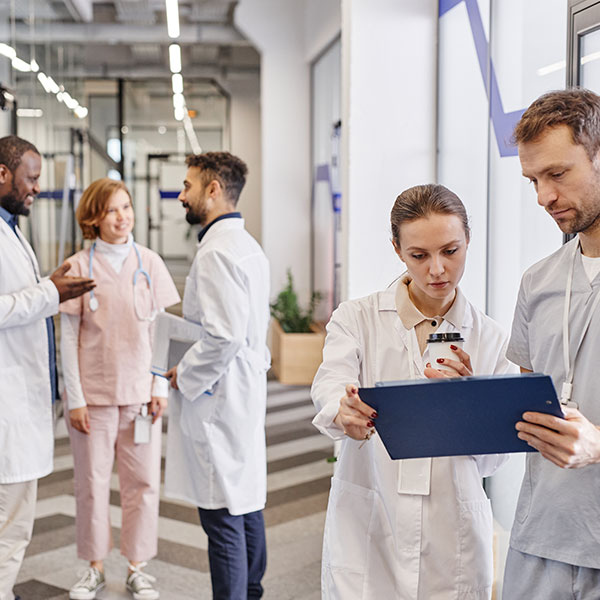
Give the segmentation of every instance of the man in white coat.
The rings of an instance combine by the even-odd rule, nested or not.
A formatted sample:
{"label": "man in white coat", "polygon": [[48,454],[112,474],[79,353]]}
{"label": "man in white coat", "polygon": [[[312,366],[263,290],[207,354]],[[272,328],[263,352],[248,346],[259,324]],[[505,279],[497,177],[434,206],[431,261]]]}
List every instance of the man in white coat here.
{"label": "man in white coat", "polygon": [[244,230],[244,222],[236,206],[248,172],[245,163],[228,152],[209,152],[187,157],[188,170],[179,199],[185,208],[188,223],[201,225],[198,248],[185,287],[182,312],[185,318],[202,325],[204,334],[186,353],[177,366],[166,373],[175,389],[170,406],[165,484],[166,494],[198,505],[202,527],[208,536],[208,549],[214,600],[242,600],[262,597],[261,581],[266,567],[266,544],[262,511],[266,501],[266,447],[265,443],[266,377],[269,361],[266,337],[269,318],[269,265],[260,245]]}
{"label": "man in white coat", "polygon": [[31,538],[37,490],[37,479],[50,473],[53,465],[53,417],[52,404],[57,395],[55,349],[52,316],[58,312],[59,302],[78,296],[93,288],[91,279],[66,277],[68,265],[61,266],[47,279],[42,279],[33,250],[21,233],[17,225],[18,215],[27,216],[40,187],[41,156],[34,145],[16,136],[0,137],[0,456],[0,600],[13,600],[13,587],[27,546]]}

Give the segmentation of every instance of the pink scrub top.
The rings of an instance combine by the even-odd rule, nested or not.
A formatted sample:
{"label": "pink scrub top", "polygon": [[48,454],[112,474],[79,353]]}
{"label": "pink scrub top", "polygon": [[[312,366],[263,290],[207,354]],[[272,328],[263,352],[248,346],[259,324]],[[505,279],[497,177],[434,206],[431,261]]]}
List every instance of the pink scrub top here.
{"label": "pink scrub top", "polygon": [[[98,406],[139,404],[149,402],[151,397],[152,376],[150,372],[151,362],[153,322],[138,319],[134,306],[133,276],[138,266],[138,260],[133,246],[118,274],[98,251],[93,254],[93,277],[96,283],[94,294],[98,301],[98,310],[91,311],[89,305],[90,297],[88,293],[60,304],[60,312],[80,316],[78,355],[81,383],[87,405]],[[151,250],[136,244],[140,254],[143,268],[150,274],[157,310],[180,302],[180,297],[165,264],[159,256]],[[146,278],[138,274],[136,289],[138,311],[142,317],[149,316],[152,308],[151,297]],[[68,275],[89,277],[89,249],[78,252],[67,260],[72,264]]]}

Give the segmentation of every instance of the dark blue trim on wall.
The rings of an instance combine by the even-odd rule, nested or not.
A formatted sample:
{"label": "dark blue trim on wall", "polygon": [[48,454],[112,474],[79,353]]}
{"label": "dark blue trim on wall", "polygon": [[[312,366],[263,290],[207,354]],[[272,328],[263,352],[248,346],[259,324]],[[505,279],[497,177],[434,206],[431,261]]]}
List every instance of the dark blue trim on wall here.
{"label": "dark blue trim on wall", "polygon": [[168,191],[160,190],[160,198],[163,199],[177,199],[181,192],[179,191]]}
{"label": "dark blue trim on wall", "polygon": [[[525,109],[505,113],[493,64],[489,56],[489,44],[486,38],[482,20],[477,0],[439,0],[439,14],[440,18],[447,12],[462,2],[465,3],[484,86],[489,100],[490,108],[490,116],[499,150],[500,156],[517,156],[517,148],[510,142],[514,128],[522,115]],[[490,70],[488,78],[488,63]]]}

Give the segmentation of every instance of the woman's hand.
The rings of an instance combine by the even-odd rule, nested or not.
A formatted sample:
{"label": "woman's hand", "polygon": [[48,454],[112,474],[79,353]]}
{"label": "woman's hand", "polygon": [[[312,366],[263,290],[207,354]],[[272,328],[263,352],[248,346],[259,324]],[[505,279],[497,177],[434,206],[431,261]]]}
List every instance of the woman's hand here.
{"label": "woman's hand", "polygon": [[343,429],[345,434],[356,440],[365,440],[374,427],[374,421],[377,417],[376,411],[360,400],[358,393],[358,388],[352,384],[346,385],[346,395],[340,399],[340,407],[334,421],[337,425]]}
{"label": "woman's hand", "polygon": [[441,370],[432,367],[431,363],[427,363],[424,373],[427,378],[453,378],[463,376],[469,376],[473,375],[473,370],[471,364],[471,360],[470,355],[460,348],[454,345],[449,346],[457,356],[458,360],[453,360],[445,358],[436,359],[438,363],[451,368],[452,371]]}
{"label": "woman's hand", "polygon": [[149,405],[149,411],[152,417],[152,424],[154,424],[158,418],[162,416],[167,407],[168,401],[167,397],[152,396]]}
{"label": "woman's hand", "polygon": [[90,423],[88,410],[86,405],[84,407],[73,409],[69,411],[69,417],[71,426],[82,433],[89,434],[90,430]]}

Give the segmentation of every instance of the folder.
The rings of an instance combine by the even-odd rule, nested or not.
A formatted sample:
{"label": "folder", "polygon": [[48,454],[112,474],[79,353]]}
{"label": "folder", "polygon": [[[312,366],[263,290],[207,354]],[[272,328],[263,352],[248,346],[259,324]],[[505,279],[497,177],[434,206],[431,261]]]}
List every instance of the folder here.
{"label": "folder", "polygon": [[164,377],[167,371],[178,364],[189,348],[203,336],[204,331],[201,325],[171,314],[164,312],[158,315],[155,325],[151,369],[152,374]]}
{"label": "folder", "polygon": [[359,393],[361,400],[379,412],[374,425],[392,459],[522,452],[536,451],[517,436],[515,425],[526,411],[542,412],[564,418],[551,378],[546,375],[534,373],[519,375],[477,376],[446,379],[425,379],[378,384],[373,388],[360,388]]}

